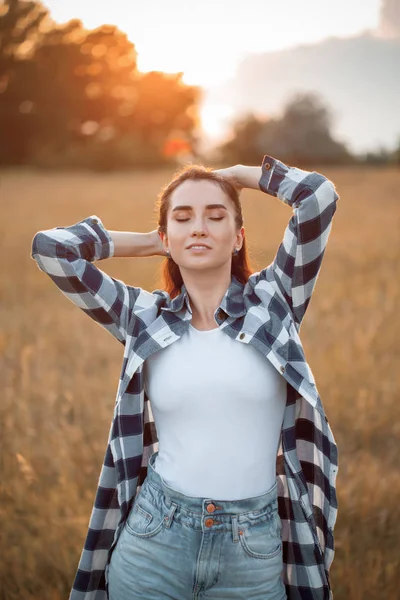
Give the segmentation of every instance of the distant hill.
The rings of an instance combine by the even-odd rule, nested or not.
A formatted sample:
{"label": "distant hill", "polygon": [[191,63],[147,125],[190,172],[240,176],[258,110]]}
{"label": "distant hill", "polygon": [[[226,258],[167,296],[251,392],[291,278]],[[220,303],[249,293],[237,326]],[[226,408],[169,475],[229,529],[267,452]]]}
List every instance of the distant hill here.
{"label": "distant hill", "polygon": [[319,93],[325,104],[331,108],[333,117],[332,132],[337,140],[345,142],[351,151],[358,152],[375,149],[381,145],[393,149],[400,137],[400,37],[386,38],[367,32],[360,36],[348,38],[330,38],[318,44],[303,45],[282,51],[248,55],[239,65],[235,77],[219,87],[211,89],[207,94],[207,103],[228,103],[236,111],[242,112],[253,109],[258,115],[278,114],[286,100],[296,91],[313,90]]}

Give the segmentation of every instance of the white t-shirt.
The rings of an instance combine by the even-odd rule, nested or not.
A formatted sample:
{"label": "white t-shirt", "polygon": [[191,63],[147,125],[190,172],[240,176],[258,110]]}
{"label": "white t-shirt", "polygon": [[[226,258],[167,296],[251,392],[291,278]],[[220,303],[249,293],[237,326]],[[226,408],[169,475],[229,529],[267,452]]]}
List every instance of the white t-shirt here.
{"label": "white t-shirt", "polygon": [[196,330],[190,323],[189,329],[179,340],[152,355],[144,364],[145,389],[150,401],[159,441],[158,455],[154,468],[170,487],[188,496],[202,497],[217,500],[235,500],[261,495],[270,489],[276,481],[276,460],[286,399],[286,381],[265,356],[252,346],[236,342],[219,328],[205,331]]}

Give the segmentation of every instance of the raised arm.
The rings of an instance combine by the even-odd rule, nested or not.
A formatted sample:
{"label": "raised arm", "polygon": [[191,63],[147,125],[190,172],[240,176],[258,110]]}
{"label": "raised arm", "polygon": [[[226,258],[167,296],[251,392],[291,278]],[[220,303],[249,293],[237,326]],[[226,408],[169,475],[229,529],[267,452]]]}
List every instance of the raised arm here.
{"label": "raised arm", "polygon": [[303,319],[316,284],[332,225],[332,219],[337,207],[338,195],[332,182],[318,172],[310,172],[294,167],[290,167],[270,156],[265,155],[262,162],[262,173],[258,184],[261,191],[276,197],[293,209],[293,214],[285,230],[283,239],[271,264],[260,272],[259,279],[267,278],[271,271],[282,294],[291,308],[298,330]]}
{"label": "raised arm", "polygon": [[273,262],[256,274],[256,281],[264,279],[275,282],[279,291],[290,307],[297,327],[299,329],[312,295],[321,266],[332,225],[332,219],[337,207],[338,195],[332,182],[318,172],[309,172],[295,167],[291,167],[271,156],[265,154],[261,166],[248,166],[240,165],[218,171],[223,175],[227,175],[239,190],[243,188],[257,189],[276,197],[294,210],[287,226]]}
{"label": "raised arm", "polygon": [[148,233],[114,232],[106,230],[98,216],[94,215],[68,227],[58,227],[36,233],[32,241],[31,257],[35,260],[40,270],[47,274],[67,298],[108,331],[124,345],[126,341],[127,328],[131,313],[143,303],[150,293],[140,288],[129,286],[119,280],[109,276],[94,265],[93,262],[117,256],[149,256],[162,253],[162,246],[156,231]]}

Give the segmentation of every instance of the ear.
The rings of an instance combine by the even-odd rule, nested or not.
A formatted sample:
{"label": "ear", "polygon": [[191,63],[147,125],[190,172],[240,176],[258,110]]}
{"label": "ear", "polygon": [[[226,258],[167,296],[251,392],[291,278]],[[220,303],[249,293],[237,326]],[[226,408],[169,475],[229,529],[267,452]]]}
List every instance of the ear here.
{"label": "ear", "polygon": [[242,226],[240,230],[237,234],[236,241],[236,246],[240,249],[241,249],[245,235],[245,228],[243,227]]}
{"label": "ear", "polygon": [[167,250],[168,248],[168,237],[165,232],[159,232],[159,235],[161,240],[164,247],[164,250]]}

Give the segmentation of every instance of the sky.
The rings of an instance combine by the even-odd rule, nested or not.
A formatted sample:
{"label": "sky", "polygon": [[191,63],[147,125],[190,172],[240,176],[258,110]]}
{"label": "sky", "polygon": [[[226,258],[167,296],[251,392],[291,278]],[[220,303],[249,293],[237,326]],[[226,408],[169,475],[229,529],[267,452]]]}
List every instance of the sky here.
{"label": "sky", "polygon": [[[117,25],[135,45],[138,55],[138,67],[139,71],[158,70],[168,72],[184,71],[183,82],[192,85],[199,85],[209,90],[234,77],[236,68],[241,59],[250,53],[274,51],[299,45],[316,43],[330,37],[347,37],[378,28],[380,18],[380,0],[281,0],[247,0],[242,5],[228,0],[114,0],[108,2],[83,0],[41,0],[50,10],[52,18],[61,24],[72,18],[78,18],[90,29],[106,23]],[[201,109],[204,132],[217,138],[223,131],[223,122],[230,116],[229,105],[209,105],[205,97]]]}

